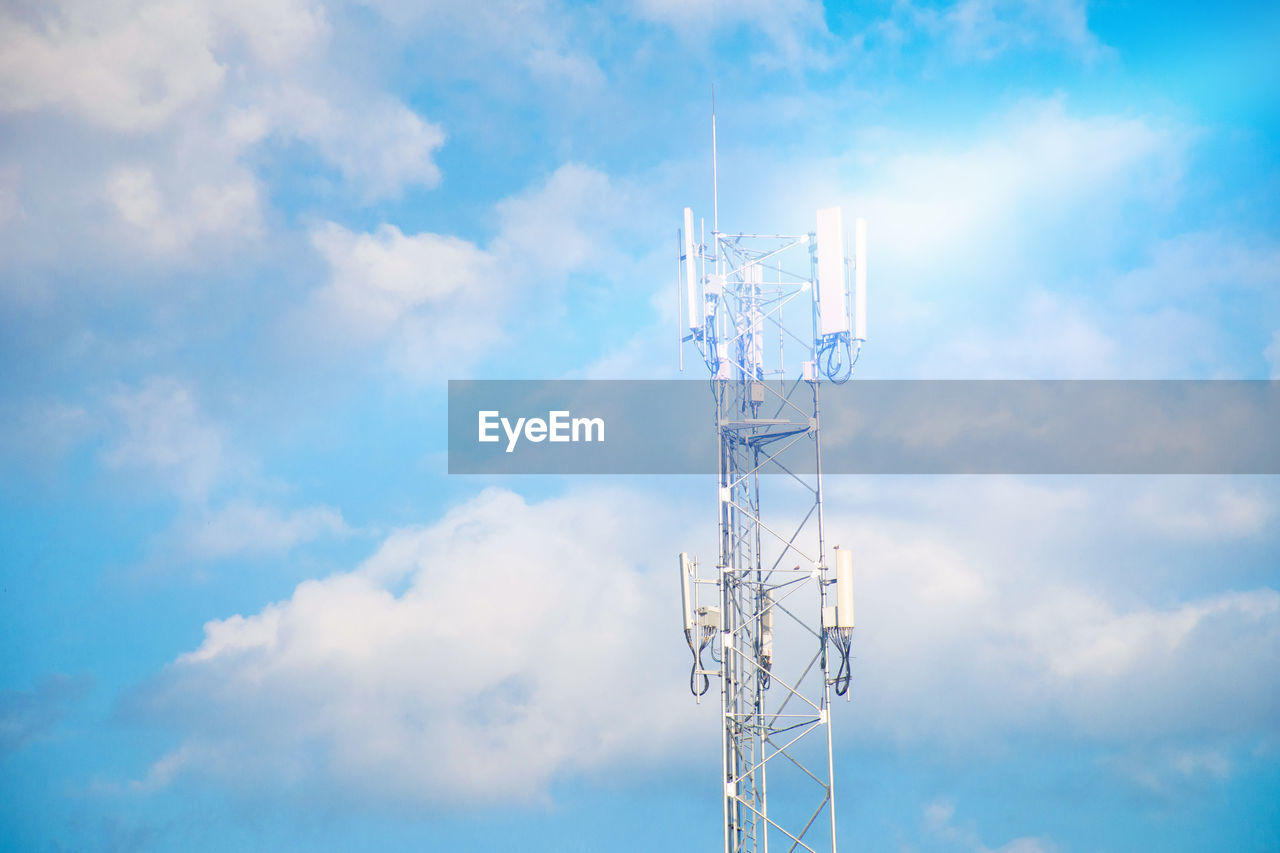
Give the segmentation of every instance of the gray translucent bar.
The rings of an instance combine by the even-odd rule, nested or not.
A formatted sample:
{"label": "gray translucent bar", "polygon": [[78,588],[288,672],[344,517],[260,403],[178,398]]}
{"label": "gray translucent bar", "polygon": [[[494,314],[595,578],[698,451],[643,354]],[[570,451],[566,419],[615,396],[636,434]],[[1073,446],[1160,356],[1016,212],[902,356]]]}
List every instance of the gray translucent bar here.
{"label": "gray translucent bar", "polygon": [[[824,383],[819,390],[823,472],[834,474],[1280,474],[1280,381],[990,381],[856,380],[840,386]],[[448,390],[450,474],[715,474],[718,430],[710,381],[532,381],[454,380]],[[811,411],[813,391],[808,383],[769,383],[768,403],[757,417],[807,425],[795,410],[775,403],[789,394],[801,410]],[[783,453],[780,461],[796,473],[813,472],[815,443],[804,434]],[[513,430],[520,418],[543,420],[548,428],[519,431],[513,443],[500,418]],[[766,424],[734,432],[743,435],[798,427]],[[481,412],[487,412],[488,436],[499,440],[480,442]],[[771,464],[763,472],[782,473]]]}

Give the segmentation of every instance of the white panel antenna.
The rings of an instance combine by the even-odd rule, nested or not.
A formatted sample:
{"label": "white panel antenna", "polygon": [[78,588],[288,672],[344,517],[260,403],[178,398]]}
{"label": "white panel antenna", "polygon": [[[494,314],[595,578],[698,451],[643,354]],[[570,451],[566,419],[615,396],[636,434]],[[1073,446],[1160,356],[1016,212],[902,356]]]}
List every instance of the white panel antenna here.
{"label": "white panel antenna", "polygon": [[836,627],[844,629],[854,627],[853,556],[850,550],[837,548],[835,549],[836,563]]}
{"label": "white panel antenna", "polygon": [[702,328],[704,316],[699,274],[696,259],[693,226],[693,212],[687,206],[684,210],[684,227],[683,231],[684,243],[684,276],[686,292],[689,327],[694,330]]}
{"label": "white panel antenna", "polygon": [[866,289],[867,281],[866,258],[866,219],[859,217],[855,221],[854,264],[855,285],[854,290],[854,339],[860,341],[866,341]]}
{"label": "white panel antenna", "polygon": [[849,326],[847,291],[844,256],[844,237],[842,213],[839,207],[818,209],[816,234],[817,248],[817,295],[819,312],[819,333],[823,336],[848,332]]}
{"label": "white panel antenna", "polygon": [[[751,332],[750,337],[750,366],[755,375],[759,375],[763,366],[763,313],[758,304],[758,295],[757,301],[753,302],[750,311]],[[757,295],[763,282],[763,266],[759,263],[752,263],[746,267],[747,282],[754,287]]]}
{"label": "white panel antenna", "polygon": [[687,552],[680,552],[679,560],[681,580],[684,627],[686,632],[693,632],[697,626],[697,622],[695,618],[695,603],[692,598],[691,581],[692,574],[690,561]]}

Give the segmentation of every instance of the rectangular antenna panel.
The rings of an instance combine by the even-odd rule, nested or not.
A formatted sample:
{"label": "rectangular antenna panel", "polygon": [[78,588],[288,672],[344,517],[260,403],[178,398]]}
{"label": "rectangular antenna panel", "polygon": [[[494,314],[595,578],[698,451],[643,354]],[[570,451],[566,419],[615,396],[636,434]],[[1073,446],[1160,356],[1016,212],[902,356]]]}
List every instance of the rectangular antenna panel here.
{"label": "rectangular antenna panel", "polygon": [[703,313],[701,303],[701,295],[694,249],[693,214],[691,208],[685,207],[684,212],[684,267],[688,314],[687,317],[690,328],[695,330],[701,328],[703,324]]}
{"label": "rectangular antenna panel", "polygon": [[836,607],[837,627],[842,628],[854,628],[854,620],[853,556],[851,551],[837,548],[835,552],[836,560]]}
{"label": "rectangular antenna panel", "polygon": [[866,341],[866,221],[862,218],[856,218],[855,223],[854,270],[855,276],[854,339],[861,341]]}
{"label": "rectangular antenna panel", "polygon": [[[753,298],[751,310],[751,367],[759,369],[763,367],[763,317],[757,298]],[[753,286],[753,297],[759,297],[759,287],[763,282],[763,270],[760,263],[751,263],[747,268],[747,274],[748,282]]]}
{"label": "rectangular antenna panel", "polygon": [[768,589],[763,593],[762,610],[760,618],[761,626],[761,635],[760,644],[762,656],[769,659],[773,658],[773,625],[774,605],[772,593]]}
{"label": "rectangular antenna panel", "polygon": [[691,631],[697,625],[694,616],[694,603],[691,598],[690,579],[690,562],[686,552],[680,552],[679,558],[682,592],[682,601],[685,631]]}
{"label": "rectangular antenna panel", "polygon": [[714,376],[715,379],[729,380],[733,377],[732,369],[733,363],[729,357],[729,346],[727,342],[721,341],[717,341],[716,346],[718,368]]}
{"label": "rectangular antenna panel", "polygon": [[817,210],[816,248],[817,253],[819,329],[822,336],[850,331],[847,304],[847,287],[844,258],[844,235],[842,213],[839,207]]}

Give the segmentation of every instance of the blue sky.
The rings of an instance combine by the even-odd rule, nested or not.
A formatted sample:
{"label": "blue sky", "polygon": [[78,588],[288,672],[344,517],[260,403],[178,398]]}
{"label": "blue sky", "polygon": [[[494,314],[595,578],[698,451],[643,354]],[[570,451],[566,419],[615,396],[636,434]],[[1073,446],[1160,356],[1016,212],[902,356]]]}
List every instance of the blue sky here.
{"label": "blue sky", "polygon": [[[715,715],[688,702],[672,563],[677,550],[712,551],[709,487],[693,478],[449,478],[445,472],[445,383],[450,378],[675,377],[673,238],[682,206],[711,207],[709,95],[717,88],[721,221],[742,230],[810,230],[814,209],[834,203],[868,219],[871,251],[870,340],[858,365],[863,378],[1280,378],[1280,12],[1273,5],[974,0],[822,6],[805,0],[596,4],[282,0],[247,3],[58,0],[0,6],[0,848],[19,850],[711,849],[720,838]],[[830,478],[828,524],[860,551],[854,699],[835,713],[840,842],[866,850],[1002,851],[1280,849],[1280,487],[1270,477],[893,478]]]}

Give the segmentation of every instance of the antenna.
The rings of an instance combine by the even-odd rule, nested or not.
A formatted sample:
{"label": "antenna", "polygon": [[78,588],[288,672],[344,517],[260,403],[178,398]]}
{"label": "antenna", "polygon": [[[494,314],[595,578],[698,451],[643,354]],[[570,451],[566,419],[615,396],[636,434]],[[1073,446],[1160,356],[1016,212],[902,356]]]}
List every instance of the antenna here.
{"label": "antenna", "polygon": [[718,180],[717,157],[716,122],[714,83],[712,86],[712,142],[713,188],[713,231],[718,233]]}
{"label": "antenna", "polygon": [[[765,853],[770,849],[836,853],[836,833],[831,712],[832,693],[849,697],[853,627],[853,551],[837,548],[828,565],[824,529],[819,398],[822,382],[847,382],[865,336],[865,223],[857,219],[850,260],[840,207],[818,210],[815,233],[722,233],[718,226],[717,117],[712,89],[713,232],[691,245],[692,211],[685,208],[683,252],[689,328],[681,342],[692,343],[710,372],[717,436],[717,561],[702,577],[696,559],[680,554],[684,630],[693,659],[689,688],[699,698],[708,691],[712,676],[720,680],[724,852]],[[772,479],[788,497],[778,504],[794,510],[766,512]],[[698,590],[714,589],[719,607],[698,606]],[[795,480],[805,487],[801,506],[787,482]],[[710,650],[711,669],[702,664],[704,650]],[[778,342],[777,349],[764,346],[766,335]],[[786,791],[771,802],[767,789]],[[761,477],[761,472],[785,473],[789,477]]]}
{"label": "antenna", "polygon": [[680,552],[680,570],[682,586],[682,598],[684,621],[684,627],[686,631],[692,631],[696,626],[695,614],[696,604],[691,594],[690,583],[692,565],[686,552]]}
{"label": "antenna", "polygon": [[697,268],[693,227],[693,213],[691,208],[685,207],[683,216],[684,228],[684,277],[688,310],[688,324],[690,329],[699,329],[703,324],[703,313],[701,294],[699,293],[700,279]]}
{"label": "antenna", "polygon": [[841,207],[818,209],[816,234],[817,252],[817,292],[820,333],[824,336],[849,332],[847,292],[846,265],[844,258],[844,233]]}
{"label": "antenna", "polygon": [[866,220],[858,217],[855,222],[854,265],[855,281],[854,320],[855,324],[853,338],[859,342],[866,342],[866,288],[867,282],[866,259]]}

